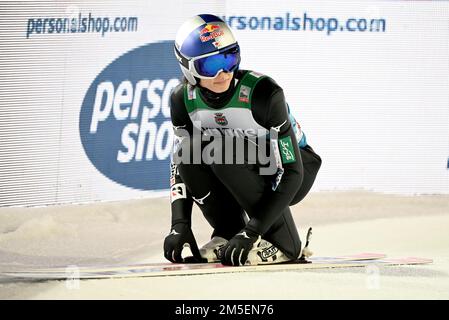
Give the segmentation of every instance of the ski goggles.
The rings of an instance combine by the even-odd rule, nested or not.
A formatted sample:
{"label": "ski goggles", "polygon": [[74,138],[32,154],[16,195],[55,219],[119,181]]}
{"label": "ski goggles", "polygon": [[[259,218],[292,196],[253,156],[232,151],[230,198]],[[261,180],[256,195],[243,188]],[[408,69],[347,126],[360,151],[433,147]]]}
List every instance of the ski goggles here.
{"label": "ski goggles", "polygon": [[[199,78],[211,79],[216,77],[220,71],[229,72],[234,72],[238,67],[241,59],[240,56],[240,50],[238,44],[235,44],[230,47],[226,47],[220,50],[208,54],[193,58],[189,60],[185,59],[181,59],[181,64],[185,66],[193,75]],[[179,51],[175,47],[177,55],[183,58]]]}

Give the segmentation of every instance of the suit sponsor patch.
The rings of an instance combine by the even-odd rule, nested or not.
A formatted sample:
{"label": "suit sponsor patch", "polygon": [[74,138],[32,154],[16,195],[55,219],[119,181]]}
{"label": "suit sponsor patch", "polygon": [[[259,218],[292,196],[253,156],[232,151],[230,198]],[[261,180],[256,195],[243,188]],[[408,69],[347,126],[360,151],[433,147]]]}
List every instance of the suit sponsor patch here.
{"label": "suit sponsor patch", "polygon": [[296,161],[295,154],[291,138],[292,137],[289,136],[279,139],[279,148],[281,155],[283,164],[293,163]]}
{"label": "suit sponsor patch", "polygon": [[185,199],[187,196],[186,191],[186,187],[184,183],[177,183],[179,184],[175,184],[171,187],[170,194],[171,203],[179,199]]}

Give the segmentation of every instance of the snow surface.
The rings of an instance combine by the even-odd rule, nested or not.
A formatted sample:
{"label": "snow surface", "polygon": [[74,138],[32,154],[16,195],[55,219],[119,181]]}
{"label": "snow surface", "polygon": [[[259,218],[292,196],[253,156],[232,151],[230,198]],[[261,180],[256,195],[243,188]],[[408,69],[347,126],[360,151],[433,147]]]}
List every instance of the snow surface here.
{"label": "snow surface", "polygon": [[[348,254],[362,252],[379,252],[394,256],[416,256],[435,259],[433,265],[384,267],[374,271],[363,268],[273,272],[263,272],[147,278],[93,280],[81,281],[78,289],[67,285],[66,281],[29,282],[0,279],[0,299],[449,299],[449,196],[437,195],[413,196],[388,195],[369,192],[320,192],[310,194],[303,202],[292,208],[302,238],[310,225],[314,228],[311,248],[317,256]],[[168,198],[158,198],[118,202],[31,208],[0,208],[0,269],[20,265],[82,265],[164,261],[162,250],[163,239],[169,230],[170,218],[170,206]],[[197,208],[194,209],[193,230],[200,245],[208,241],[212,230]]]}

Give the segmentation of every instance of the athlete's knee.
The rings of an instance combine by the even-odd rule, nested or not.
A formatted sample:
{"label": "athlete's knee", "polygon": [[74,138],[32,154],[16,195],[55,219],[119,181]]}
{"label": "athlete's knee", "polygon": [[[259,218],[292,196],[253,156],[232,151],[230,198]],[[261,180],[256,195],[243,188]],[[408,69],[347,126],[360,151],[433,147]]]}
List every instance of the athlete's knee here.
{"label": "athlete's knee", "polygon": [[313,151],[314,150],[310,148],[308,149],[303,149],[301,150],[301,154],[303,162],[303,172],[304,180],[301,185],[301,189],[303,189],[303,184],[313,183],[317,175],[322,164],[322,160],[320,156]]}
{"label": "athlete's knee", "polygon": [[317,172],[321,166],[322,162],[322,158],[309,146],[306,146],[303,150],[302,155],[301,153],[304,164],[309,164],[309,167],[313,167]]}

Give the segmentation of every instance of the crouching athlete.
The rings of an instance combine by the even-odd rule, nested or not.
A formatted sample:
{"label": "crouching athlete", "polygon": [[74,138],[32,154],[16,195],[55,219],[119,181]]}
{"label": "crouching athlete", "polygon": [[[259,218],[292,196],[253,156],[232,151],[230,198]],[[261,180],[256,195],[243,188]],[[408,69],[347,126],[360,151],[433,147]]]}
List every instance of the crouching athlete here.
{"label": "crouching athlete", "polygon": [[[220,262],[226,265],[253,265],[285,262],[297,259],[301,253],[301,241],[289,207],[301,201],[311,189],[321,165],[321,159],[308,144],[300,126],[291,114],[281,87],[270,77],[248,70],[239,70],[240,48],[231,31],[224,21],[213,15],[204,14],[193,17],[183,24],[177,34],[174,51],[186,79],[172,91],[170,102],[171,118],[175,135],[175,145],[171,168],[171,230],[164,240],[164,257],[173,262]],[[275,163],[274,170],[269,174],[263,173],[263,169],[268,169],[266,163],[249,161],[246,154],[239,163],[235,144],[239,140],[253,141],[255,135],[263,140],[270,152],[270,164]],[[211,240],[199,249],[191,228],[192,207],[194,202],[198,205],[204,216],[213,229]],[[231,137],[233,142],[232,163],[227,162],[227,150],[223,145],[223,161],[204,161],[204,154],[217,158],[217,143],[213,152],[206,150],[211,144],[211,136]],[[194,257],[183,258],[181,252],[187,245]],[[253,145],[261,146],[256,143],[245,143],[245,152]],[[189,161],[178,161],[184,155],[188,155]],[[201,161],[194,162],[195,155],[201,157]],[[200,139],[196,138],[195,132],[199,132]],[[242,137],[242,133],[253,137]]]}

